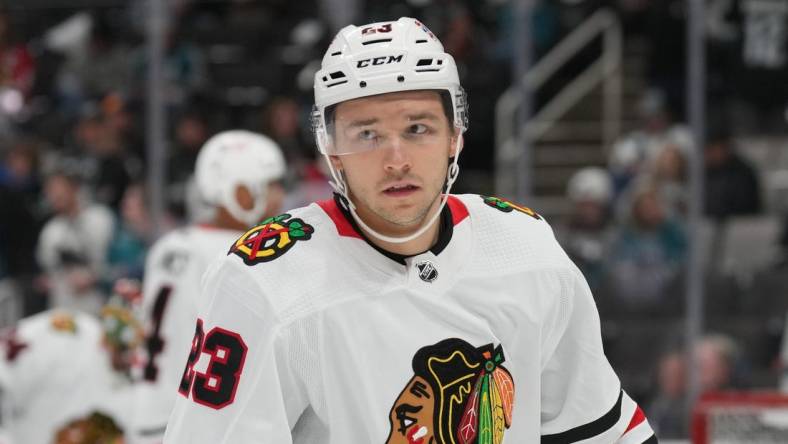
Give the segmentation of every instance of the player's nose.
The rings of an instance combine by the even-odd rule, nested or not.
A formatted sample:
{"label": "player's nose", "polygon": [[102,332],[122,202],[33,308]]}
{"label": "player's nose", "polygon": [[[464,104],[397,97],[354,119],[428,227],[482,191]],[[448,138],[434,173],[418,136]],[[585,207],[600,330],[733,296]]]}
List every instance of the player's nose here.
{"label": "player's nose", "polygon": [[402,142],[398,139],[394,139],[385,149],[384,164],[385,171],[406,171],[410,170],[412,161],[410,153]]}

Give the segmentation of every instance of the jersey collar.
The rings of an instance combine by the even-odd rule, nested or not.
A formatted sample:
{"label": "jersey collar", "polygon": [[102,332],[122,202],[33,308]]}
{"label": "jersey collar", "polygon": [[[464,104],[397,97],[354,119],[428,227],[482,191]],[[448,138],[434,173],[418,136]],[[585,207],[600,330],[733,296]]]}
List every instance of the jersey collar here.
{"label": "jersey collar", "polygon": [[[361,239],[378,252],[399,264],[406,265],[406,260],[411,257],[426,253],[426,251],[415,255],[403,255],[388,251],[372,243],[359,227],[349,211],[342,197],[335,193],[333,199],[317,202],[334,223],[340,236]],[[448,246],[454,231],[454,227],[468,217],[468,210],[460,200],[453,196],[449,196],[446,205],[443,209],[439,218],[439,231],[437,241],[428,251],[437,256]]]}

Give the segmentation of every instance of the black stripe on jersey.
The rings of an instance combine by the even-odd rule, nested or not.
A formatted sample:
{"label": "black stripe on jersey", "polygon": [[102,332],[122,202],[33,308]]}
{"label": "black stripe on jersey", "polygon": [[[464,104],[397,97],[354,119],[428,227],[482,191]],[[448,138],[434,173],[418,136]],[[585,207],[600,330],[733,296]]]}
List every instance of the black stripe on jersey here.
{"label": "black stripe on jersey", "polygon": [[658,441],[656,435],[651,435],[651,437],[642,443],[645,444],[658,444]]}
{"label": "black stripe on jersey", "polygon": [[621,414],[621,408],[623,393],[622,389],[614,406],[603,416],[591,422],[560,433],[541,436],[541,444],[567,444],[591,438],[600,434],[606,431],[612,427],[619,421]]}

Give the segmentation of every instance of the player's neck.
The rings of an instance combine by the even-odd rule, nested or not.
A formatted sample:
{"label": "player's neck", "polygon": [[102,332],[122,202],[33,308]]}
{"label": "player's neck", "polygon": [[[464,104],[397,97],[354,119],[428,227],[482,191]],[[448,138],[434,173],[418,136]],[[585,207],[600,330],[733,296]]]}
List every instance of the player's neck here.
{"label": "player's neck", "polygon": [[[389,242],[379,239],[374,235],[363,228],[359,226],[358,229],[362,230],[369,242],[382,249],[391,253],[406,256],[412,256],[428,250],[437,242],[440,228],[440,218],[437,218],[426,231],[416,238],[406,242],[400,243],[395,243]],[[410,229],[401,229],[401,227],[385,226],[381,226],[378,224],[370,224],[369,218],[364,218],[363,214],[358,215],[373,229],[384,235],[394,237],[405,237],[421,228],[421,224]],[[424,219],[425,222],[430,220],[436,211],[440,209],[440,204],[434,204]]]}

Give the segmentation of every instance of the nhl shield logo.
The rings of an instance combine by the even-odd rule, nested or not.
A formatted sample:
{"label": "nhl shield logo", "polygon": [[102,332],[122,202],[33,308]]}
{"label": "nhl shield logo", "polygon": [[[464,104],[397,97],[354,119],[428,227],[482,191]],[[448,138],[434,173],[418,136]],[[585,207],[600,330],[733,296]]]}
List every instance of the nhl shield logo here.
{"label": "nhl shield logo", "polygon": [[438,272],[435,266],[429,261],[424,260],[416,264],[416,266],[419,271],[419,278],[424,281],[430,283],[436,280],[438,276]]}

